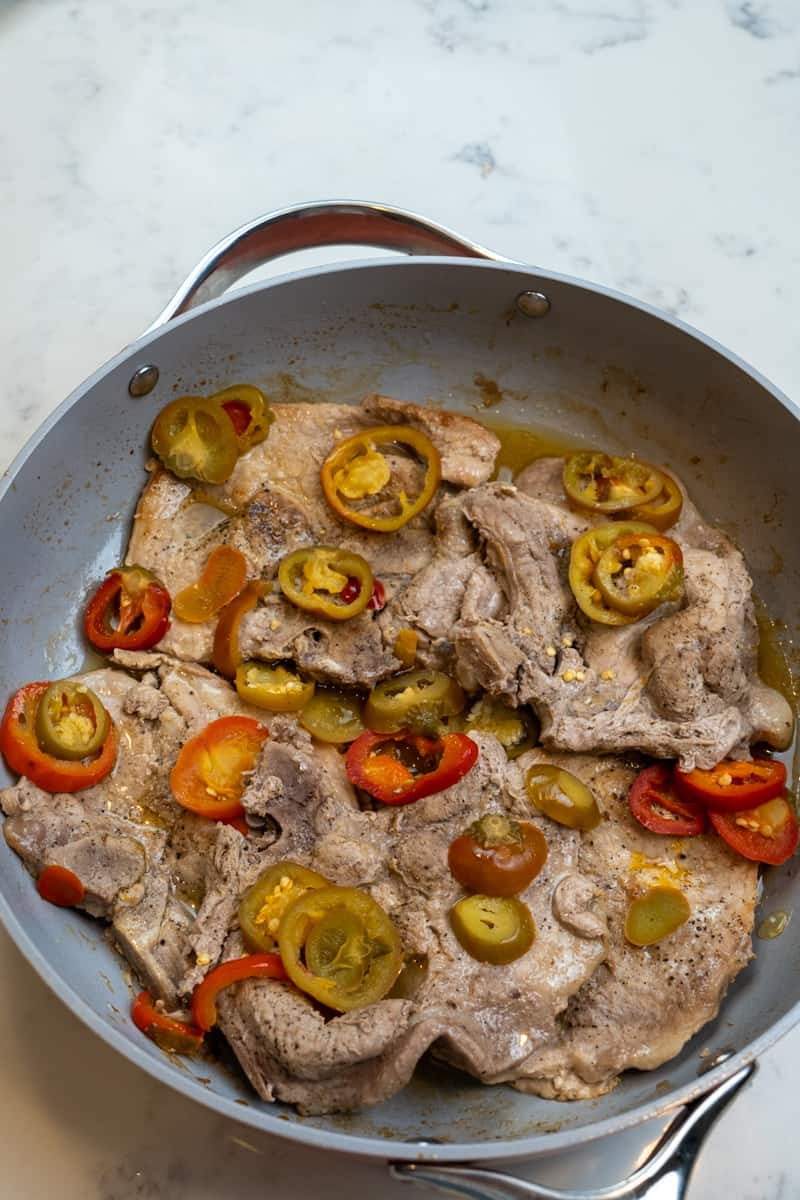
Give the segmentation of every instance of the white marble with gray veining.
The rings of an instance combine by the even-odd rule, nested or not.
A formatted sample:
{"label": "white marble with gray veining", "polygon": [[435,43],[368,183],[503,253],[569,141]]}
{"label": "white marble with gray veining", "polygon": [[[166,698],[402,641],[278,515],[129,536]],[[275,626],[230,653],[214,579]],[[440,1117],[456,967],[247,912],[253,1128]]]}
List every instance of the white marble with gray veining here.
{"label": "white marble with gray veining", "polygon": [[[398,0],[280,3],[276,0],[167,0],[159,5],[117,0],[0,0],[0,222],[3,232],[0,467],[6,464],[39,422],[72,387],[145,327],[198,256],[223,233],[263,210],[332,195],[376,199],[423,212],[512,257],[609,284],[678,314],[735,349],[788,392],[800,396],[800,3],[796,0]],[[95,1039],[56,1002],[2,934],[0,941],[0,1080],[2,1087],[0,1198],[58,1196],[63,1200],[246,1200],[406,1194],[375,1165],[328,1159],[222,1120],[159,1087]],[[789,1200],[800,1195],[800,1143],[796,1130],[800,1029],[765,1056],[758,1077],[711,1136],[694,1183],[691,1200]],[[552,1184],[609,1182],[638,1153],[638,1137],[607,1144],[600,1155],[540,1165],[537,1174]]]}

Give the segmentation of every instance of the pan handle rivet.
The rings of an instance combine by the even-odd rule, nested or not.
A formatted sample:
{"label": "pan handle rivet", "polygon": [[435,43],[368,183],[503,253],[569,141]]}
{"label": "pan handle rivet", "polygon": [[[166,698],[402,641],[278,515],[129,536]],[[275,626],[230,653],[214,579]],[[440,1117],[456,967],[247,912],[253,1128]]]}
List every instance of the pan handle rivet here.
{"label": "pan handle rivet", "polygon": [[149,364],[138,367],[129,381],[128,389],[130,396],[138,398],[148,395],[155,387],[159,378],[159,370],[155,365]]}
{"label": "pan handle rivet", "polygon": [[516,297],[516,307],[521,314],[532,318],[540,318],[545,316],[549,313],[551,306],[549,299],[545,294],[537,291],[523,291]]}

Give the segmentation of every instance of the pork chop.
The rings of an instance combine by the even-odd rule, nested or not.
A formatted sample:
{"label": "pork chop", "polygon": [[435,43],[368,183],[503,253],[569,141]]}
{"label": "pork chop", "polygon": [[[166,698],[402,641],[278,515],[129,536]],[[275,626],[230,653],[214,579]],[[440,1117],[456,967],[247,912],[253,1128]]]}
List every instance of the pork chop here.
{"label": "pork chop", "polygon": [[[499,446],[496,436],[469,418],[379,396],[368,396],[360,407],[326,403],[273,406],[269,437],[240,458],[226,484],[198,488],[156,467],[140,498],[125,561],[152,569],[173,595],[198,578],[212,547],[225,543],[240,549],[247,560],[249,578],[273,579],[281,557],[304,545],[331,544],[363,555],[391,596],[398,584],[423,568],[433,553],[432,512],[427,510],[389,537],[361,528],[340,517],[323,498],[319,468],[337,442],[376,425],[404,423],[424,430],[441,454],[444,485],[465,486],[490,478]],[[340,684],[359,682],[368,687],[398,666],[366,614],[359,622],[359,658],[365,673],[354,678],[351,632],[332,622],[300,614],[277,593],[242,621],[242,635],[253,657],[269,660],[292,658],[316,676]],[[172,625],[159,647],[185,661],[211,662],[214,622],[189,624],[173,618]],[[394,473],[390,487],[401,488],[408,472],[420,474],[404,455],[386,452]],[[421,478],[409,478],[406,490],[418,490]],[[318,636],[325,646],[319,653],[308,642]]]}
{"label": "pork chop", "polygon": [[[553,894],[565,876],[578,876],[579,834],[557,826],[548,829],[549,857],[543,871],[522,895],[533,915],[539,935],[529,953],[502,969],[476,962],[461,948],[450,927],[448,911],[464,893],[447,870],[448,844],[484,811],[502,811],[531,819],[516,769],[492,735],[475,735],[481,749],[477,764],[459,784],[409,806],[362,812],[337,751],[312,749],[310,738],[292,722],[274,719],[269,740],[243,800],[247,811],[272,818],[281,828],[280,838],[264,855],[263,862],[288,858],[314,868],[336,883],[366,889],[395,921],[407,957],[427,966],[406,998],[388,997],[364,1011],[323,1019],[309,999],[292,987],[270,981],[248,981],[224,994],[220,1003],[221,1026],[259,1095],[295,1102],[306,1112],[322,1112],[354,1107],[388,1097],[406,1083],[422,1053],[433,1046],[436,1054],[488,1083],[515,1078],[557,1035],[557,1017],[604,957],[605,924],[599,908],[591,936],[581,935],[553,915]],[[235,936],[226,947],[225,957],[236,955],[240,944]],[[595,889],[589,886],[582,908],[595,906]]]}
{"label": "pork chop", "polygon": [[441,507],[452,528],[456,509],[470,531],[455,539],[450,531],[440,532],[433,560],[398,591],[379,619],[388,645],[401,625],[418,629],[421,661],[454,673],[467,690],[482,688],[515,704],[531,703],[541,720],[543,744],[554,749],[608,753],[636,749],[660,758],[679,758],[683,766],[709,768],[729,755],[748,756],[751,742],[761,740],[784,749],[791,737],[794,717],[785,698],[762,683],[757,672],[757,634],[751,581],[740,552],[721,533],[704,524],[687,498],[680,522],[671,532],[683,550],[686,594],[681,602],[665,604],[636,624],[616,628],[597,625],[582,616],[566,578],[571,544],[594,520],[570,511],[562,496],[556,503],[554,460],[543,460],[520,476],[529,493],[510,484],[492,483],[473,488]]}
{"label": "pork chop", "polygon": [[[102,669],[77,677],[100,697],[118,729],[119,753],[112,775],[77,794],[49,794],[25,779],[0,792],[5,838],[37,879],[47,865],[61,865],[73,871],[84,884],[85,896],[80,906],[91,915],[109,922],[111,935],[153,994],[175,1006],[181,994],[181,981],[196,965],[196,944],[191,935],[195,920],[194,909],[215,887],[227,838],[244,839],[234,830],[188,812],[175,802],[169,788],[169,773],[182,744],[215,717],[240,712],[253,714],[226,682],[197,666],[178,663],[164,655],[119,653],[119,657],[145,674],[140,678],[118,669]],[[252,855],[273,839],[271,835],[254,838],[248,848]]]}
{"label": "pork chop", "polygon": [[[519,759],[523,769],[533,762],[550,762],[576,773],[593,791],[604,819],[596,829],[582,836],[578,860],[580,875],[593,881],[603,894],[608,924],[607,954],[602,964],[572,998],[559,1020],[562,1035],[516,1084],[519,1089],[555,1099],[585,1099],[611,1090],[624,1069],[653,1069],[677,1055],[687,1040],[716,1015],[730,983],[752,957],[751,937],[757,894],[758,866],[731,851],[714,833],[676,840],[647,832],[631,815],[626,796],[637,769],[619,758],[545,754],[537,749]],[[691,903],[691,919],[658,944],[642,948],[630,944],[623,933],[629,899],[656,885],[677,886]]]}

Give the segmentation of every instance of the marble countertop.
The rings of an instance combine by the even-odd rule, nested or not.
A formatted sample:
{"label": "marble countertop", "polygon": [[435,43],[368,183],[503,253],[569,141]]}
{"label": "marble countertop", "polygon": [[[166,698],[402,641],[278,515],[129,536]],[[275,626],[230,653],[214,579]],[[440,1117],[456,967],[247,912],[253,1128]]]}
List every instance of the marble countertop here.
{"label": "marble countertop", "polygon": [[[0,0],[0,89],[5,117],[0,158],[0,218],[4,231],[4,396],[0,411],[0,465],[5,466],[40,421],[76,384],[147,325],[195,261],[224,233],[264,210],[330,196],[374,199],[422,212],[509,256],[609,284],[679,315],[733,348],[793,396],[800,394],[800,171],[800,9],[795,0],[422,0],[285,5],[273,0],[182,0],[156,7],[115,0]],[[211,1200],[306,1196],[403,1195],[378,1166],[335,1159],[269,1138],[214,1116],[156,1084],[91,1036],[49,993],[3,934],[0,938],[2,1156],[1,1195],[72,1200]],[[717,1126],[703,1155],[690,1196],[709,1200],[785,1200],[800,1195],[800,1147],[793,1120],[800,1063],[800,1028],[764,1056],[759,1075]],[[540,1163],[530,1175],[562,1185],[610,1182],[638,1153],[642,1137],[609,1141],[589,1159]]]}

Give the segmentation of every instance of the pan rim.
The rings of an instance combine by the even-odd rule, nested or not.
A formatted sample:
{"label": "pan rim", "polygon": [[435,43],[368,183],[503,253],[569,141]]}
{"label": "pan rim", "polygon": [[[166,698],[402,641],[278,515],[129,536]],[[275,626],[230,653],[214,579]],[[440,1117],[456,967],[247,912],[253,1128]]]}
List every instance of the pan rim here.
{"label": "pan rim", "polygon": [[[436,1144],[423,1141],[401,1142],[325,1129],[285,1120],[262,1107],[247,1109],[224,1096],[209,1093],[198,1081],[185,1079],[128,1040],[115,1025],[100,1015],[55,971],[24,928],[4,895],[0,895],[0,919],[17,947],[47,986],[89,1029],[128,1060],[174,1090],[231,1119],[294,1142],[380,1160],[457,1162],[466,1160],[497,1161],[531,1158],[587,1143],[661,1117],[718,1086],[766,1050],[800,1021],[800,1001],[744,1048],[708,1073],[652,1101],[637,1105],[625,1113],[564,1131],[536,1133],[509,1140]],[[601,296],[638,310],[676,329],[735,365],[781,404],[790,414],[800,421],[800,405],[734,352],[681,319],[604,285],[516,262],[500,262],[448,256],[421,256],[360,259],[297,270],[242,287],[193,309],[133,341],[79,384],[46,418],[17,453],[0,480],[0,501],[13,486],[31,455],[64,414],[112,371],[140,354],[172,330],[237,300],[298,281],[357,271],[385,269],[418,270],[435,266],[501,271],[514,275],[521,285],[559,283]]]}

